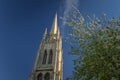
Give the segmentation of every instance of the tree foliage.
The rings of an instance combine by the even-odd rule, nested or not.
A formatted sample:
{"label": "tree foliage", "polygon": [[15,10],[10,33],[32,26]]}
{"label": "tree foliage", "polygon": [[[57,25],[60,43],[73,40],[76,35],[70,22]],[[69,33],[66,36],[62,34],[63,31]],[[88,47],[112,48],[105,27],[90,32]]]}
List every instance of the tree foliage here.
{"label": "tree foliage", "polygon": [[74,10],[73,12],[68,14],[64,19],[63,17],[64,22],[69,26],[70,26],[70,30],[68,31],[67,40],[70,44],[71,49],[69,53],[69,54],[78,56],[79,57],[75,60],[74,61],[74,67],[73,76],[69,78],[66,79],[69,80],[120,80],[120,20],[117,18],[107,19],[106,15],[104,14],[100,17],[99,18],[93,15],[92,17],[86,16],[88,17],[83,17],[79,11],[78,9],[74,8]]}

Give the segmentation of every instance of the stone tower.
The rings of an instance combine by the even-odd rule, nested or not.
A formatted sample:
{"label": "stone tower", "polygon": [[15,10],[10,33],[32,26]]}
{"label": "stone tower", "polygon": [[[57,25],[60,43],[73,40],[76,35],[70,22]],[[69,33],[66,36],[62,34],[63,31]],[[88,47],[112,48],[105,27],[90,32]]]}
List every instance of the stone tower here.
{"label": "stone tower", "polygon": [[35,62],[31,73],[30,76],[29,80],[62,80],[62,39],[60,35],[60,31],[57,23],[57,14],[56,14],[53,22],[51,30],[49,34],[47,32],[47,28],[45,31],[43,35],[43,37],[38,50]]}

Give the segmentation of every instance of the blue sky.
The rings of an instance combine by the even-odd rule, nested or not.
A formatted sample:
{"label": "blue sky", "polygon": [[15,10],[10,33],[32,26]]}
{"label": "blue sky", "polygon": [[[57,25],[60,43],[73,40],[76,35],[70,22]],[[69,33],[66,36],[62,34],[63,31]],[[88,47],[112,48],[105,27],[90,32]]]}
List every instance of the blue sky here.
{"label": "blue sky", "polygon": [[[51,28],[53,19],[56,12],[58,13],[58,19],[59,23],[58,23],[61,30],[61,33],[63,37],[66,33],[65,30],[68,29],[64,26],[63,26],[61,21],[59,18],[60,16],[64,16],[64,13],[67,11],[71,12],[71,5],[72,3],[76,5],[83,15],[86,14],[90,15],[94,14],[98,16],[99,16],[103,13],[105,13],[109,16],[111,17],[114,16],[120,16],[120,1],[118,0],[71,0],[65,0],[67,1],[61,0],[0,0],[0,80],[28,80],[29,73],[31,72],[34,62],[37,51],[42,37],[44,31],[47,26],[48,30],[52,29]],[[69,52],[69,46],[64,40],[64,36],[63,38],[63,57],[64,61],[63,68],[63,74],[64,78],[65,78],[71,75],[73,68],[72,60],[75,58],[67,54],[68,50]]]}

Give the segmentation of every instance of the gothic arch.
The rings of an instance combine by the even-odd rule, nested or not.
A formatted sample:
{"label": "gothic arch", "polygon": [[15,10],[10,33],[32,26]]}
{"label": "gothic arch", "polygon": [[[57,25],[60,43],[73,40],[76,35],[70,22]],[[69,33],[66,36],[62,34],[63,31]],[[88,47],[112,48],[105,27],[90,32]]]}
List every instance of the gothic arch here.
{"label": "gothic arch", "polygon": [[44,77],[44,80],[50,80],[50,73],[47,72]]}
{"label": "gothic arch", "polygon": [[43,57],[43,61],[42,64],[46,64],[47,56],[47,51],[45,49]]}
{"label": "gothic arch", "polygon": [[52,64],[53,52],[51,48],[49,55],[49,59],[48,64]]}
{"label": "gothic arch", "polygon": [[42,75],[43,77],[42,73],[39,73],[37,77],[37,80],[42,80]]}

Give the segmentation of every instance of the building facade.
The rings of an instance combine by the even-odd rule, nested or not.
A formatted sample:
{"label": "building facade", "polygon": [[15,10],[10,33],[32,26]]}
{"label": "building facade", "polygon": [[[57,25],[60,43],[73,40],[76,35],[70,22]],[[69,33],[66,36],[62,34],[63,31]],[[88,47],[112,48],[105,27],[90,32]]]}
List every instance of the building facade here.
{"label": "building facade", "polygon": [[56,14],[54,19],[52,27],[50,33],[47,33],[47,28],[45,31],[43,35],[43,37],[38,50],[36,58],[32,71],[30,75],[29,80],[62,80],[62,63],[63,65],[62,56],[62,39],[60,35],[60,31],[57,23],[57,14]]}

